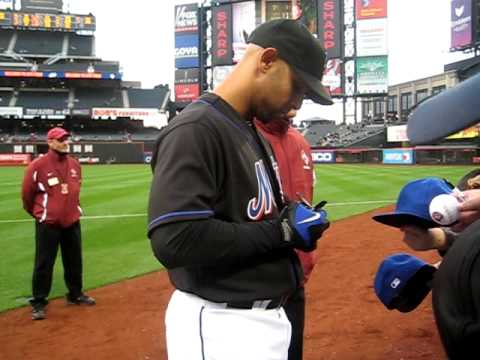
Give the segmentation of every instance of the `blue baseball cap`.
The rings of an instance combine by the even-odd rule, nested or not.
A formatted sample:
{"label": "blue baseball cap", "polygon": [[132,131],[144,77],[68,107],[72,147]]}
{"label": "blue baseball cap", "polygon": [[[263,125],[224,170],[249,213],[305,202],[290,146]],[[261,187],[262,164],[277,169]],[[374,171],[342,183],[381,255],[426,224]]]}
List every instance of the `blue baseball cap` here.
{"label": "blue baseball cap", "polygon": [[400,192],[396,204],[396,210],[392,212],[375,215],[371,218],[376,221],[386,225],[399,228],[405,225],[415,225],[424,228],[430,228],[440,226],[431,217],[429,211],[429,205],[433,198],[441,194],[451,194],[454,186],[444,179],[436,177],[427,177],[420,179],[411,181],[404,186]]}
{"label": "blue baseball cap", "polygon": [[385,258],[380,265],[376,274],[374,283],[375,293],[382,303],[390,310],[395,309],[401,312],[409,312],[416,308],[430,292],[430,283],[437,268],[416,257],[405,253],[397,253]]}

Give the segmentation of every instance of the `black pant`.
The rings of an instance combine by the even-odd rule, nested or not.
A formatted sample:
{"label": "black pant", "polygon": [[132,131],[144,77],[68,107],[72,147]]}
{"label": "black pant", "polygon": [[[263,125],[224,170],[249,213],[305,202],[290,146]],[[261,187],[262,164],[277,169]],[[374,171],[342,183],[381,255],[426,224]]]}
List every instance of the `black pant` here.
{"label": "black pant", "polygon": [[305,309],[305,292],[304,287],[300,287],[289,297],[284,307],[287,316],[291,324],[292,330],[292,335],[288,355],[288,360],[301,360],[303,357],[303,335],[304,331]]}
{"label": "black pant", "polygon": [[72,226],[65,228],[36,222],[35,233],[36,245],[35,260],[32,283],[32,292],[33,298],[31,304],[42,303],[46,304],[48,295],[51,290],[53,271],[59,245],[60,245],[64,270],[64,279],[69,292],[69,296],[73,298],[80,296],[82,293],[82,262],[81,239],[81,231],[80,222],[76,222]]}

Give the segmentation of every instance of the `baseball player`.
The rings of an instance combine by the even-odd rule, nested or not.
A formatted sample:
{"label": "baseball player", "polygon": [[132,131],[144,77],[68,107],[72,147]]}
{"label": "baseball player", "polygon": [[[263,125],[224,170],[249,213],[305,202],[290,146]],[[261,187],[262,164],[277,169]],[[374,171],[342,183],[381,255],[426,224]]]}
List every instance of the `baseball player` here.
{"label": "baseball player", "polygon": [[166,267],[175,290],[168,305],[165,319],[168,356],[170,360],[239,359],[286,360],[291,336],[291,326],[282,307],[289,295],[299,286],[303,273],[294,249],[315,250],[317,240],[329,225],[326,212],[299,202],[285,204],[272,153],[266,141],[257,133],[253,123],[254,118],[264,121],[284,116],[291,109],[299,109],[305,94],[318,103],[331,104],[331,99],[321,84],[325,54],[320,44],[305,27],[292,20],[281,19],[262,24],[250,35],[245,55],[226,79],[211,93],[205,95],[182,111],[160,134],[152,161],[153,175],[150,194],[148,233],[155,256]]}

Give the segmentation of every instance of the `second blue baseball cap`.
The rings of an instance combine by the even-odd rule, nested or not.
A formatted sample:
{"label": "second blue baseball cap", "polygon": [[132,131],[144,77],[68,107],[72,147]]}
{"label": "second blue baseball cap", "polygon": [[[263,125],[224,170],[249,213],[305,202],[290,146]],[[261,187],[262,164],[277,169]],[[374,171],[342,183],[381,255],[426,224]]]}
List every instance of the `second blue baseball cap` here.
{"label": "second blue baseball cap", "polygon": [[390,310],[396,309],[402,312],[408,312],[416,308],[430,292],[430,283],[436,270],[436,268],[417,257],[404,253],[397,253],[385,258],[380,265],[376,274],[374,283],[375,293],[382,303]]}
{"label": "second blue baseball cap", "polygon": [[394,212],[379,214],[372,216],[373,220],[389,226],[400,228],[405,225],[415,225],[424,228],[430,228],[440,226],[431,217],[429,211],[429,205],[433,198],[441,194],[449,194],[453,192],[453,185],[444,179],[436,177],[427,177],[420,179],[411,181],[404,186],[400,192],[396,203],[396,207]]}

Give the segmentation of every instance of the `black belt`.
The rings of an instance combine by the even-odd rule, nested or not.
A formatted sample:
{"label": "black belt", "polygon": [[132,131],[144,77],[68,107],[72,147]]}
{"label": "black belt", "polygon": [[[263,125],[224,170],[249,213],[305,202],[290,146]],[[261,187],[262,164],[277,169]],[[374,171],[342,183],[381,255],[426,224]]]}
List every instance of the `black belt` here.
{"label": "black belt", "polygon": [[226,308],[239,309],[253,309],[257,308],[264,309],[274,309],[279,308],[285,304],[288,299],[288,295],[283,297],[274,299],[259,300],[253,301],[240,301],[236,302],[232,301],[230,302],[226,302]]}

